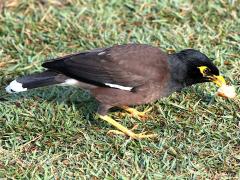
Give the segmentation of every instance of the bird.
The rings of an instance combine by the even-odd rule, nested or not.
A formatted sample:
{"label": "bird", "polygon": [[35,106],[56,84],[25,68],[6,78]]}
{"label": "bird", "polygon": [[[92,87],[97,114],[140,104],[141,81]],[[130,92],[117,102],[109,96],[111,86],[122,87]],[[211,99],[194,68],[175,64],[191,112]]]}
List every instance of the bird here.
{"label": "bird", "polygon": [[148,44],[132,44],[114,45],[110,47],[87,50],[48,60],[41,65],[46,69],[43,72],[27,75],[12,81],[6,88],[7,93],[17,93],[40,87],[52,85],[60,85],[75,86],[87,91],[97,100],[99,104],[98,109],[96,114],[98,119],[104,120],[116,128],[112,133],[125,135],[133,139],[153,138],[158,134],[134,133],[134,129],[129,129],[118,122],[108,115],[109,110],[114,107],[122,108],[133,115],[140,117],[145,115],[149,111],[140,112],[130,106],[147,104],[168,96],[177,91],[179,92],[184,88],[198,83],[211,82],[215,83],[219,87],[226,83],[224,77],[219,74],[219,70],[207,56],[199,51],[194,49],[186,49],[173,53],[169,54],[158,48]]}

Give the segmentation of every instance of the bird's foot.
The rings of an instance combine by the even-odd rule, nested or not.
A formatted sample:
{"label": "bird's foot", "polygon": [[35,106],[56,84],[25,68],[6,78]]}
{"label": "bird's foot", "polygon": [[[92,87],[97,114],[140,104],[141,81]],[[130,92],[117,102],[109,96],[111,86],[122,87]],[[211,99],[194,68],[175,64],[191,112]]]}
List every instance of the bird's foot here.
{"label": "bird's foot", "polygon": [[130,130],[129,129],[129,134],[126,134],[118,130],[110,130],[106,133],[109,134],[122,135],[126,136],[127,135],[133,139],[139,139],[152,138],[157,137],[157,134],[146,134],[146,132],[141,133],[137,134]]}
{"label": "bird's foot", "polygon": [[[110,130],[106,133],[109,134],[123,135],[127,135],[121,131],[117,130]],[[132,128],[128,131],[132,131],[138,128],[138,125],[134,125],[133,128]]]}
{"label": "bird's foot", "polygon": [[126,106],[121,107],[126,111],[129,112],[132,117],[137,117],[141,119],[139,120],[144,120],[148,117],[147,113],[152,110],[152,107],[149,108],[141,112],[133,108],[132,108]]}
{"label": "bird's foot", "polygon": [[157,136],[157,134],[146,134],[146,132],[141,133],[137,134],[132,131],[133,130],[137,128],[137,126],[135,126],[130,130],[119,123],[117,122],[109,116],[105,115],[106,116],[99,115],[99,118],[105,121],[106,121],[116,127],[119,130],[112,130],[108,131],[107,135],[108,134],[111,134],[126,135],[134,139],[140,139],[149,138],[153,138]]}

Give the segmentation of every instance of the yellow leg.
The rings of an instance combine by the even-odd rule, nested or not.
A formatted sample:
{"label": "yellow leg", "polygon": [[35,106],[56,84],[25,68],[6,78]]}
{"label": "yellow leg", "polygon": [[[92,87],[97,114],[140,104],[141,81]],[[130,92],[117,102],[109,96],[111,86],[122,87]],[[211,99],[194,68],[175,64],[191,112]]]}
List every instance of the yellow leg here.
{"label": "yellow leg", "polygon": [[[128,129],[119,123],[117,122],[109,116],[105,115],[106,116],[98,115],[100,119],[101,119],[108,122],[109,123],[118,129],[118,130],[114,130],[110,132],[112,133],[119,134],[123,134],[127,135],[132,138],[135,139],[152,138],[157,136],[157,134],[151,134],[145,135],[145,131],[144,133],[136,134],[132,131]],[[121,131],[118,131],[119,129]]]}
{"label": "yellow leg", "polygon": [[140,112],[137,110],[133,108],[131,108],[127,106],[122,106],[121,108],[130,113],[132,116],[137,117],[144,118],[142,119],[146,118],[147,114],[146,116],[147,112],[148,112],[152,110],[152,107],[142,112]]}

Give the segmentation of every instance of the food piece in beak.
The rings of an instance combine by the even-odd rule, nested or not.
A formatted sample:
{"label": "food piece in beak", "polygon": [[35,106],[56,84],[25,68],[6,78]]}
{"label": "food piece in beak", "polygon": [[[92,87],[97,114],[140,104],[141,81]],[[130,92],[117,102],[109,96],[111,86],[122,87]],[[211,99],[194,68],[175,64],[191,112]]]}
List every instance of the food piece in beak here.
{"label": "food piece in beak", "polygon": [[228,86],[226,83],[225,78],[224,80],[223,76],[217,76],[215,75],[211,77],[211,81],[215,83],[218,87],[219,85],[219,88],[217,92],[217,95],[222,97],[231,98],[235,98],[236,96],[235,88],[232,86]]}
{"label": "food piece in beak", "polygon": [[228,98],[235,98],[236,96],[235,88],[233,86],[229,86],[225,84],[226,85],[222,85],[219,89],[218,88],[217,95],[220,96]]}

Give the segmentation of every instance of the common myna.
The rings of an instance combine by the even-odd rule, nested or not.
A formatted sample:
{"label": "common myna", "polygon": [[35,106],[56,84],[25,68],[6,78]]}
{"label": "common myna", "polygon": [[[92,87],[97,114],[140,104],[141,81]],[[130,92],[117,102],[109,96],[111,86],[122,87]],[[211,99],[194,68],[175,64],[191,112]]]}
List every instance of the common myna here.
{"label": "common myna", "polygon": [[107,115],[108,110],[113,107],[121,107],[135,115],[143,116],[145,112],[139,112],[132,108],[126,106],[145,104],[167,96],[176,91],[178,91],[185,87],[198,83],[209,82],[213,82],[220,87],[225,84],[224,78],[220,76],[218,68],[211,62],[207,56],[197,50],[191,49],[186,49],[179,52],[169,55],[158,48],[149,45],[139,44],[128,44],[126,45],[117,45],[106,48],[101,48],[69,55],[62,57],[50,60],[42,64],[46,71],[40,73],[18,78],[10,83],[6,88],[6,92],[13,93],[44,86],[58,84],[76,86],[89,91],[92,96],[94,96],[99,103],[99,107],[97,113],[101,119],[106,121],[116,127],[119,131],[113,131],[116,133],[123,133],[135,139],[151,137],[155,137],[155,134],[146,135],[145,133],[136,134],[120,124]]}

